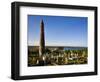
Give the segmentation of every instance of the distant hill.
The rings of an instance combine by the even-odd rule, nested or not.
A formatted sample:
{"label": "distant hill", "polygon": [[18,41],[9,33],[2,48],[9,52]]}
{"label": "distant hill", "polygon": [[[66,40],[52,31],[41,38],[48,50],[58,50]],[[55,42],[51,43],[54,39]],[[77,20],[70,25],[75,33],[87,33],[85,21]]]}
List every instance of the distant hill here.
{"label": "distant hill", "polygon": [[[45,46],[47,48],[52,49],[56,49],[60,48],[58,49],[69,50],[78,50],[87,48],[88,47],[83,47],[71,46]],[[39,46],[28,46],[28,50],[33,51],[38,51],[39,50]]]}

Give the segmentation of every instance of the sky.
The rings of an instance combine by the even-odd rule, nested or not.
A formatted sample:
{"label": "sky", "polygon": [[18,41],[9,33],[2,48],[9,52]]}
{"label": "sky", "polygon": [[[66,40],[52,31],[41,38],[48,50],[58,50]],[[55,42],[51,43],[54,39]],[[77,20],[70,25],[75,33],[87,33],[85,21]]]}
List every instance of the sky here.
{"label": "sky", "polygon": [[40,23],[42,19],[44,23],[45,40],[45,45],[48,46],[76,46],[87,47],[87,38],[88,34],[87,36],[88,28],[87,26],[88,22],[88,18],[86,17],[79,17],[63,16],[53,16],[37,15],[28,15],[28,45],[33,46],[39,46],[40,34]]}

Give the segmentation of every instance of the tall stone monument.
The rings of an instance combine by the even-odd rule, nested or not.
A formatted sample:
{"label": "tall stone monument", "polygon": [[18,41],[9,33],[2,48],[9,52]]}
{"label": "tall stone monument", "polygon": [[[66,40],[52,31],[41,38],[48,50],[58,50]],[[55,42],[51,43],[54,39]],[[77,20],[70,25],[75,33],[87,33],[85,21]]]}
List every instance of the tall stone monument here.
{"label": "tall stone monument", "polygon": [[44,28],[44,24],[43,19],[40,24],[40,39],[39,52],[39,57],[43,56],[43,55],[45,52],[45,41]]}

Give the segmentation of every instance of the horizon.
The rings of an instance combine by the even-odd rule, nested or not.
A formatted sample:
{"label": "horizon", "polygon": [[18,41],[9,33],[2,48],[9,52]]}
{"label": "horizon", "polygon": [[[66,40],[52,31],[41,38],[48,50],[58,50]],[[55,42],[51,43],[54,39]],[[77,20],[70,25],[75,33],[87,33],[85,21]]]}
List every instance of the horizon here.
{"label": "horizon", "polygon": [[[58,46],[52,45],[54,46],[50,45],[45,45],[45,47],[77,47],[82,48],[80,47],[85,48],[89,48],[86,46]],[[39,45],[28,45],[28,47],[39,47]]]}

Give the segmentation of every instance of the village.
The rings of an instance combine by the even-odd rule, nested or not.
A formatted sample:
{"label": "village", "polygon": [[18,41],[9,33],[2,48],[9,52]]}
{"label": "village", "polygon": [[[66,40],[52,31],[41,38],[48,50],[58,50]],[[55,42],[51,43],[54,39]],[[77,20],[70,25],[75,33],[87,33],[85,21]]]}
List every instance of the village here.
{"label": "village", "polygon": [[89,63],[87,61],[88,54],[87,49],[87,47],[78,47],[78,48],[74,46],[71,47],[71,49],[67,49],[67,46],[61,46],[63,47],[59,46],[46,46],[45,43],[45,35],[44,28],[44,24],[43,20],[41,20],[40,27],[40,37],[39,46],[28,46],[28,66],[50,66],[55,65],[53,66],[58,65],[65,65],[80,64],[85,64]]}

